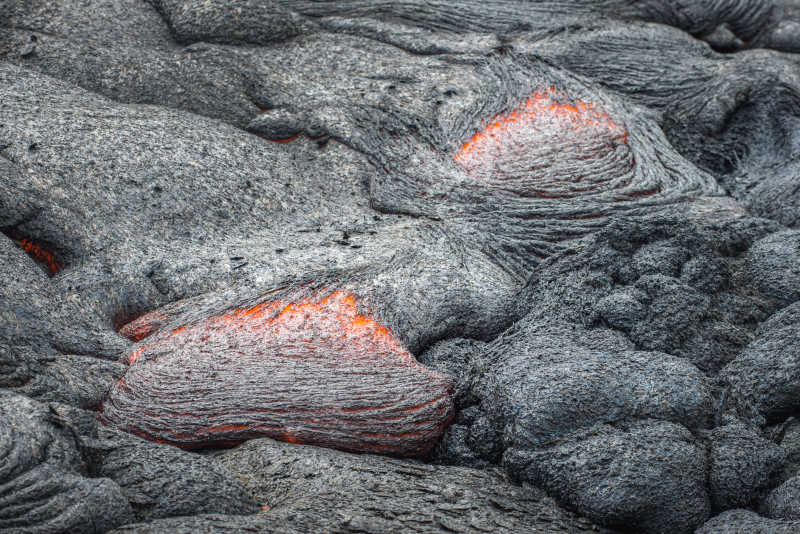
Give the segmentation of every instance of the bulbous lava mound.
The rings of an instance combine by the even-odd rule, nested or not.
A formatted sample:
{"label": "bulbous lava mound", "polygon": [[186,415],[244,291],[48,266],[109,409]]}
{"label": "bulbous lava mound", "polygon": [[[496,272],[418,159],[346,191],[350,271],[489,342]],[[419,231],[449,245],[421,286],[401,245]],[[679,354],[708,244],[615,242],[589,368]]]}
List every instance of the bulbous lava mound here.
{"label": "bulbous lava mound", "polygon": [[518,109],[496,116],[462,146],[455,156],[455,160],[473,177],[483,180],[489,185],[510,191],[521,196],[536,196],[546,198],[569,198],[577,195],[627,184],[607,183],[629,172],[634,164],[633,155],[627,143],[628,134],[622,126],[614,122],[606,112],[589,103],[579,99],[573,103],[553,89],[536,91]]}
{"label": "bulbous lava mound", "polygon": [[[452,416],[452,380],[419,364],[392,333],[368,315],[359,313],[356,298],[340,290],[292,302],[278,300],[232,311],[163,333],[136,347],[128,356],[130,367],[125,376],[113,387],[103,407],[103,421],[148,438],[190,448],[237,443],[246,439],[265,436],[297,443],[312,444],[356,452],[372,452],[400,456],[423,456],[435,445]],[[124,329],[134,336],[147,335],[149,320],[160,321],[164,315],[157,310]]]}

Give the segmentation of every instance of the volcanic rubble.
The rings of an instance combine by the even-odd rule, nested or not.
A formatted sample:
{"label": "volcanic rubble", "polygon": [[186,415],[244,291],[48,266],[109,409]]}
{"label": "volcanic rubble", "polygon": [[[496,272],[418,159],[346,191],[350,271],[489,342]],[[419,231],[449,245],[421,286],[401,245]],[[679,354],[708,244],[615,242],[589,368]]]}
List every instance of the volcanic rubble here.
{"label": "volcanic rubble", "polygon": [[800,532],[800,0],[563,0],[556,2],[513,0],[0,0],[0,533],[272,533],[533,532],[737,533]]}

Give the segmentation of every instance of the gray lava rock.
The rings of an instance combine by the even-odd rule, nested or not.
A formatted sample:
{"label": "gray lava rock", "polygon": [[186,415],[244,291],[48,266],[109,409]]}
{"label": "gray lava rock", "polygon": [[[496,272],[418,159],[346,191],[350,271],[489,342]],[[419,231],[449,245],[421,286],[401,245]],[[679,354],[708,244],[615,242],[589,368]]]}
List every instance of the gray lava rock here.
{"label": "gray lava rock", "polygon": [[[772,218],[795,227],[800,217],[800,198],[794,184],[798,169],[800,150],[796,133],[800,114],[797,104],[800,75],[794,56],[759,50],[734,55],[718,53],[685,32],[664,25],[593,21],[588,24],[565,26],[535,39],[518,38],[513,42],[516,48],[528,54],[543,55],[564,68],[591,78],[605,87],[647,107],[657,116],[672,144],[691,161],[715,174],[722,185],[756,215]],[[796,27],[800,18],[800,9],[795,7],[787,18],[780,18],[781,7],[775,6],[765,37],[773,31],[780,34],[779,26]],[[755,44],[735,39],[724,23],[713,35],[727,35],[727,46],[706,35],[713,48],[723,51]],[[738,2],[738,7],[764,8],[768,6],[755,2]],[[589,48],[593,54],[582,53]]]}
{"label": "gray lava rock", "polygon": [[0,25],[6,28],[23,28],[30,32],[38,32],[49,35],[58,35],[76,42],[91,41],[99,45],[123,44],[147,48],[161,48],[174,46],[171,40],[168,26],[153,7],[147,2],[136,0],[83,0],[79,2],[52,2],[45,0],[1,0],[0,11],[5,15]]}
{"label": "gray lava rock", "polygon": [[249,533],[258,534],[266,532],[273,534],[304,534],[308,531],[296,530],[291,524],[279,523],[271,518],[258,515],[236,516],[213,514],[162,519],[144,523],[129,524],[109,532],[108,534],[161,534],[167,532],[174,534],[228,534]]}
{"label": "gray lava rock", "polygon": [[[0,235],[0,250],[4,259],[0,267],[4,282],[0,295],[0,387],[10,388],[43,401],[61,402],[83,408],[99,406],[112,383],[124,374],[125,366],[99,357],[104,352],[116,354],[116,348],[123,346],[113,335],[100,334],[101,326],[92,323],[91,315],[74,302],[57,301],[52,282],[40,266],[10,239]],[[94,331],[103,344],[109,341],[106,350],[93,350],[92,345],[79,347],[94,355],[62,354],[70,348],[61,344],[65,338],[79,339],[91,336]],[[89,319],[81,326],[81,315]]]}
{"label": "gray lava rock", "polygon": [[205,2],[197,0],[152,0],[151,2],[167,20],[177,41],[187,44],[200,41],[231,43],[268,44],[285,40],[311,30],[313,26],[307,23],[280,2],[261,2],[257,0],[237,0],[233,2]]}
{"label": "gray lava rock", "polygon": [[[779,276],[756,268],[763,255],[747,252],[758,239],[780,227],[765,220],[751,219],[734,219],[719,222],[672,218],[633,224],[621,222],[610,226],[578,246],[548,260],[531,280],[524,291],[523,305],[531,310],[532,320],[541,321],[553,318],[588,327],[593,331],[609,328],[624,334],[638,349],[663,352],[686,358],[706,372],[715,372],[737,356],[753,338],[756,327],[787,302],[779,296],[783,282],[778,281]],[[787,261],[783,276],[788,276],[791,262]]]}
{"label": "gray lava rock", "polygon": [[[700,371],[687,360],[661,353],[632,351],[630,345],[611,330],[554,325],[538,319],[533,312],[486,346],[486,353],[478,360],[488,361],[481,376],[473,382],[473,394],[482,401],[478,413],[466,418],[446,436],[435,457],[467,465],[481,465],[475,458],[496,462],[502,453],[502,463],[512,476],[545,489],[560,502],[599,523],[613,527],[636,528],[646,532],[688,532],[707,518],[710,504],[706,488],[707,467],[705,445],[697,443],[685,426],[698,430],[710,428],[716,410],[711,385]],[[597,494],[598,485],[607,489]],[[640,499],[629,499],[634,492]]]}
{"label": "gray lava rock", "polygon": [[775,1],[761,0],[746,2],[739,0],[725,0],[688,6],[675,1],[639,4],[616,0],[599,3],[574,0],[556,5],[538,3],[522,9],[514,2],[493,0],[482,2],[465,0],[455,6],[447,2],[427,2],[423,4],[405,4],[382,0],[364,4],[357,1],[306,1],[289,0],[273,2],[266,6],[245,1],[232,4],[202,2],[190,0],[152,0],[181,39],[212,39],[235,42],[266,43],[301,32],[298,19],[322,20],[322,25],[331,25],[325,18],[375,19],[433,30],[457,32],[490,31],[502,34],[542,28],[560,18],[590,20],[603,17],[625,20],[645,20],[672,25],[702,37],[724,49],[736,49],[755,44],[800,51],[796,36],[786,35],[793,27],[786,22],[800,19],[791,8]]}
{"label": "gray lava rock", "polygon": [[725,512],[713,518],[697,529],[696,534],[793,534],[800,529],[800,522],[791,520],[785,521],[765,518],[751,511],[738,509]]}
{"label": "gray lava rock", "polygon": [[779,425],[770,429],[776,442],[781,446],[786,453],[787,460],[783,476],[784,480],[792,477],[800,473],[800,421],[793,417],[783,422]]}
{"label": "gray lava rock", "polygon": [[791,303],[800,300],[800,231],[783,231],[766,236],[754,244],[748,252],[742,270],[736,275],[742,282],[756,289],[763,294]]}
{"label": "gray lava rock", "polygon": [[58,402],[85,409],[99,407],[112,385],[125,374],[126,365],[91,356],[71,355],[57,355],[45,362],[41,361],[37,362],[38,371],[23,386],[16,388],[17,392],[25,394],[42,402]]}
{"label": "gray lava rock", "polygon": [[[294,291],[346,290],[360,297],[360,309],[396,335],[399,344],[455,379],[458,414],[431,458],[438,462],[486,467],[497,463],[599,523],[645,532],[688,532],[708,517],[709,507],[752,505],[776,482],[787,480],[765,500],[766,514],[791,518],[796,435],[790,423],[779,426],[780,446],[790,459],[779,474],[781,452],[754,429],[730,424],[708,431],[730,402],[775,424],[797,413],[798,238],[776,223],[741,217],[746,210],[793,227],[800,222],[797,177],[800,159],[800,77],[797,57],[758,48],[800,52],[800,7],[795,0],[517,2],[507,0],[419,1],[303,0],[0,0],[0,388],[0,475],[0,530],[15,532],[102,532],[139,519],[152,522],[121,527],[124,532],[490,531],[573,532],[596,527],[562,510],[530,486],[513,486],[499,472],[420,464],[258,441],[213,457],[194,455],[101,428],[97,439],[93,412],[127,368],[115,360],[136,348],[118,332],[139,316],[155,318],[140,333],[157,336]],[[797,525],[735,511],[713,519],[700,531],[796,530]],[[147,416],[158,422],[170,398],[169,391],[149,401]]]}
{"label": "gray lava rock", "polygon": [[455,379],[455,389],[453,393],[453,398],[456,409],[464,409],[475,403],[475,399],[471,395],[472,381],[475,375],[482,367],[483,363],[480,358],[487,343],[470,339],[456,338],[437,342],[421,354],[418,359],[421,363]]}
{"label": "gray lava rock", "polygon": [[761,513],[765,516],[773,519],[784,520],[800,521],[800,476],[796,476],[791,478],[770,492],[763,501],[760,508]]}
{"label": "gray lava rock", "polygon": [[[154,104],[175,108],[224,121],[244,128],[264,106],[261,88],[270,77],[266,72],[259,82],[260,69],[246,55],[222,47],[204,43],[177,50],[171,48],[155,49],[117,43],[101,46],[95,41],[84,42],[37,32],[22,30],[9,30],[0,35],[0,59],[56,78],[126,104]],[[36,54],[26,54],[26,45],[35,39]]]}
{"label": "gray lava rock", "polygon": [[428,465],[370,455],[356,455],[308,446],[299,446],[263,439],[251,441],[233,450],[217,454],[220,461],[241,477],[245,484],[268,511],[261,514],[262,520],[278,525],[289,525],[302,532],[330,531],[347,533],[365,530],[372,532],[577,532],[596,528],[588,522],[560,509],[551,501],[532,488],[515,486],[494,470],[487,471],[464,468]]}
{"label": "gray lava rock", "polygon": [[779,421],[797,412],[800,395],[800,334],[800,324],[797,320],[800,305],[796,304],[776,314],[759,328],[760,336],[751,343],[742,354],[724,368],[720,373],[720,377],[730,390],[732,397],[742,403],[753,407],[769,422]]}
{"label": "gray lava rock", "polygon": [[97,453],[92,467],[98,475],[115,481],[133,508],[136,519],[141,521],[178,516],[187,516],[213,513],[222,514],[248,514],[258,512],[258,506],[236,477],[213,458],[188,453],[174,447],[151,442],[111,429],[100,427],[98,440],[92,444]]}
{"label": "gray lava rock", "polygon": [[765,490],[769,488],[785,462],[786,455],[783,449],[771,441],[763,437],[758,430],[741,423],[732,423],[714,429],[710,435],[709,460],[709,487],[714,508],[719,511],[735,508],[744,508],[753,504]]}
{"label": "gray lava rock", "polygon": [[709,517],[710,505],[706,487],[707,462],[704,448],[685,427],[671,423],[650,421],[631,424],[613,425],[600,424],[595,427],[565,438],[550,448],[537,450],[509,449],[504,453],[503,462],[509,472],[542,488],[561,502],[601,524],[622,527],[646,533],[690,533]]}
{"label": "gray lava rock", "polygon": [[489,413],[496,429],[501,430],[505,448],[539,449],[567,434],[598,424],[649,418],[671,421],[694,429],[710,427],[714,411],[714,404],[710,386],[701,372],[687,361],[663,353],[623,352],[610,353],[591,350],[558,337],[537,335],[534,328],[525,329],[517,326],[513,336],[507,334],[490,348],[496,354],[504,351],[508,356],[496,364],[481,386],[483,407]]}
{"label": "gray lava rock", "polygon": [[118,484],[107,478],[90,478],[74,425],[54,407],[38,403],[23,396],[0,390],[0,457],[5,458],[0,467],[0,531],[11,533],[51,533],[55,532],[94,533],[100,534],[120,525],[131,522],[135,517]]}

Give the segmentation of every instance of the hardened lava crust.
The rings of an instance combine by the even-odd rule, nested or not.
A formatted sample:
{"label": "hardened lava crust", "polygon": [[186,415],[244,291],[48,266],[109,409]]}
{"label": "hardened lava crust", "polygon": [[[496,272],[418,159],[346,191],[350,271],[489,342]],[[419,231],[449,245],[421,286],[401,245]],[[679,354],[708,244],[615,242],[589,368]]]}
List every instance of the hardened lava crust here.
{"label": "hardened lava crust", "polygon": [[0,0],[0,534],[203,533],[552,533],[735,534],[800,530],[800,0],[559,0]]}

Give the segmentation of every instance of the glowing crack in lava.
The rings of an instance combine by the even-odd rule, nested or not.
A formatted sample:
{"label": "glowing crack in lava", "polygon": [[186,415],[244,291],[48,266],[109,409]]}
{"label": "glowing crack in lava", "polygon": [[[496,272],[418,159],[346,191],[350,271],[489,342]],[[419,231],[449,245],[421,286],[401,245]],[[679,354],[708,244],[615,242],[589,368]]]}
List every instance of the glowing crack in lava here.
{"label": "glowing crack in lava", "polygon": [[454,156],[455,160],[470,175],[497,188],[516,195],[549,198],[568,198],[588,193],[625,187],[634,163],[626,129],[615,122],[606,112],[592,104],[579,100],[569,101],[566,96],[552,89],[536,91],[519,108],[495,117],[469,139]]}
{"label": "glowing crack in lava", "polygon": [[[266,437],[357,452],[371,452],[400,456],[424,456],[438,440],[453,414],[451,379],[419,364],[389,330],[370,316],[359,312],[356,298],[339,290],[324,296],[314,296],[293,302],[278,300],[231,311],[170,331],[153,334],[128,355],[130,366],[125,376],[113,387],[103,407],[102,420],[144,437],[188,448],[233,444],[249,438]],[[130,332],[139,335],[149,320],[160,322],[164,315],[158,310],[137,320]]]}
{"label": "glowing crack in lava", "polygon": [[26,253],[38,262],[44,265],[50,275],[53,276],[62,270],[62,265],[58,262],[53,254],[38,244],[26,238],[15,240],[16,244],[25,250]]}

